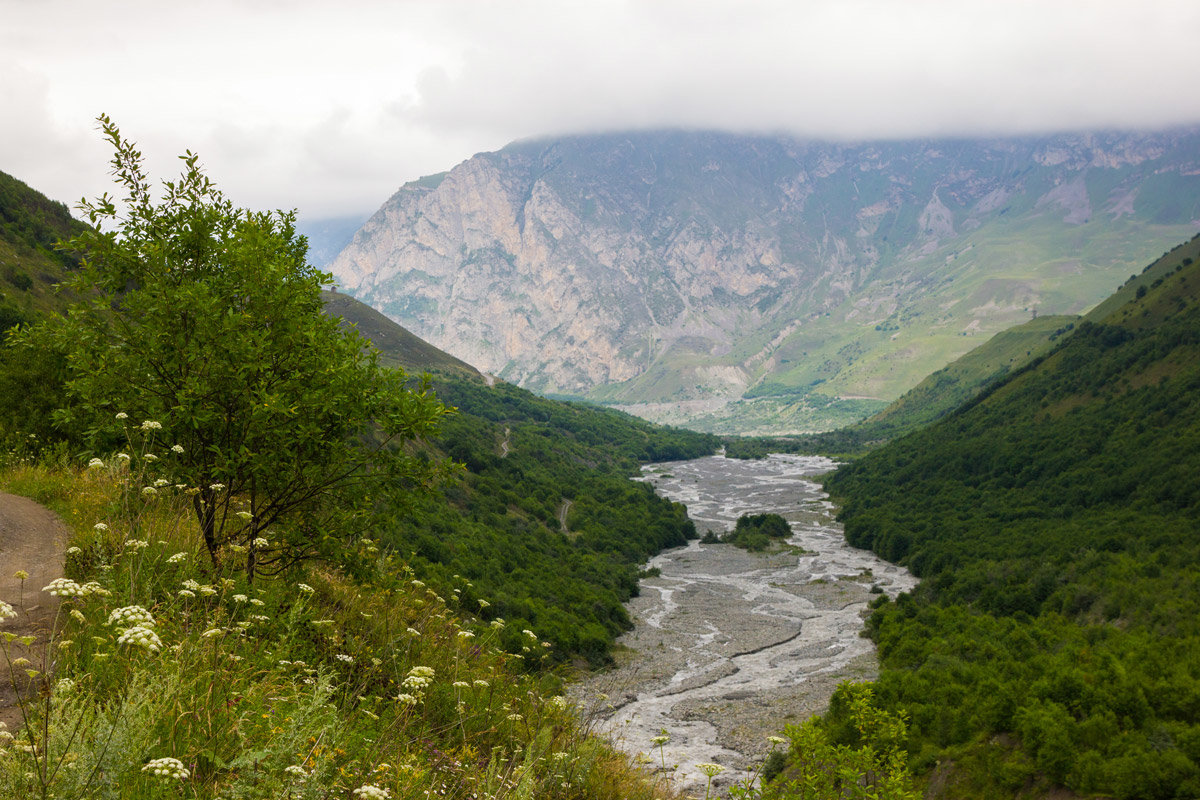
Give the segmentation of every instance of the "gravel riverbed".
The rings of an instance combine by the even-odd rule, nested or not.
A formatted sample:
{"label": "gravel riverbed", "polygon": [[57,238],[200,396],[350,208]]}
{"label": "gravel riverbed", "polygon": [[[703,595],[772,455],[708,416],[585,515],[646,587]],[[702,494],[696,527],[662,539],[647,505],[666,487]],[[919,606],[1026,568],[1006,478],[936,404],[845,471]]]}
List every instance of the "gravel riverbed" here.
{"label": "gravel riverbed", "polygon": [[[571,687],[571,694],[590,721],[626,751],[646,754],[655,765],[664,762],[673,782],[702,796],[705,779],[695,764],[714,761],[727,769],[713,783],[719,789],[746,778],[770,750],[767,737],[824,710],[839,681],[869,679],[875,675],[874,645],[860,635],[868,601],[879,591],[893,595],[911,589],[916,581],[905,570],[846,544],[831,504],[813,478],[836,466],[826,458],[776,455],[758,461],[740,461],[719,456],[647,466],[642,472],[661,495],[686,504],[699,532],[731,530],[738,517],[747,513],[781,513],[794,532],[784,550],[767,554],[748,553],[731,545],[693,543],[655,556],[647,566],[661,569],[661,576],[641,581],[641,594],[627,604],[636,627],[619,640],[616,668],[587,676]],[[671,738],[660,750],[651,740],[665,729]]]}

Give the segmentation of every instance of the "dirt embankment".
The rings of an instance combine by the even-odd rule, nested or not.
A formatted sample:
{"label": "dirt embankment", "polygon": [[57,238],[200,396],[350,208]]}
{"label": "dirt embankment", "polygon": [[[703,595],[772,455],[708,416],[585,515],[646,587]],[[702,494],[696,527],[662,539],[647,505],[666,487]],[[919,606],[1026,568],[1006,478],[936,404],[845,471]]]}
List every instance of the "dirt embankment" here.
{"label": "dirt embankment", "polygon": [[[63,550],[70,533],[65,524],[49,510],[27,498],[0,493],[0,599],[12,605],[18,612],[18,617],[0,623],[0,630],[20,636],[36,636],[32,645],[27,647],[17,641],[5,644],[7,659],[0,655],[0,720],[12,731],[21,725],[22,717],[17,702],[16,688],[28,689],[30,684],[24,666],[11,667],[12,662],[23,657],[31,662],[29,667],[49,674],[52,656],[46,645],[58,606],[58,599],[41,590],[51,581],[63,575]],[[21,571],[29,574],[25,579],[17,577]]]}

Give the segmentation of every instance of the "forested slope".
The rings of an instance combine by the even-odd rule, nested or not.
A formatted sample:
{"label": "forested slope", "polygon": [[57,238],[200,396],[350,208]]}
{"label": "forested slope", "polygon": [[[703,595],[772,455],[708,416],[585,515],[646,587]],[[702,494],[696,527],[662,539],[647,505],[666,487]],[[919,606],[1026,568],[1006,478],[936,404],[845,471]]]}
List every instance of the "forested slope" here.
{"label": "forested slope", "polygon": [[1084,321],[1054,349],[932,427],[905,437],[836,472],[828,481],[851,543],[907,565],[924,580],[914,594],[891,604],[881,597],[869,624],[884,666],[877,689],[880,701],[912,714],[910,749],[942,797],[1005,796],[1061,785],[1080,793],[1131,798],[1200,797],[1200,448],[1200,266],[1193,261],[1194,240],[1149,268],[1157,277],[1101,320]]}
{"label": "forested slope", "polygon": [[399,550],[423,577],[446,588],[457,587],[464,600],[488,599],[479,616],[508,623],[498,634],[510,650],[520,653],[527,643],[523,630],[530,629],[553,647],[538,657],[559,661],[580,657],[594,664],[606,661],[613,639],[631,625],[622,603],[637,592],[638,565],[663,548],[682,545],[696,534],[684,508],[657,496],[648,485],[631,481],[640,463],[698,457],[714,452],[720,444],[716,436],[658,426],[615,410],[542,398],[501,380],[489,385],[474,369],[418,338],[399,325],[347,295],[326,295],[326,312],[338,314],[373,341],[385,363],[397,364],[411,373],[430,371],[437,396],[457,411],[441,423],[442,435],[430,444],[435,454],[448,456],[463,467],[457,478],[435,495],[393,513],[380,523],[382,542]]}
{"label": "forested slope", "polygon": [[616,412],[548,400],[503,382],[491,387],[471,380],[439,377],[434,381],[439,397],[459,411],[444,422],[439,448],[466,467],[459,480],[438,496],[397,517],[383,539],[399,548],[420,572],[443,581],[456,572],[473,583],[473,591],[492,602],[482,613],[484,619],[504,618],[508,624],[502,632],[509,647],[520,652],[522,630],[529,627],[554,645],[552,656],[558,659],[579,655],[596,664],[606,659],[613,638],[631,625],[622,603],[637,593],[638,565],[663,548],[682,545],[697,534],[683,507],[657,496],[648,485],[629,480],[641,462],[698,457],[715,451],[718,441],[713,436],[662,428]]}

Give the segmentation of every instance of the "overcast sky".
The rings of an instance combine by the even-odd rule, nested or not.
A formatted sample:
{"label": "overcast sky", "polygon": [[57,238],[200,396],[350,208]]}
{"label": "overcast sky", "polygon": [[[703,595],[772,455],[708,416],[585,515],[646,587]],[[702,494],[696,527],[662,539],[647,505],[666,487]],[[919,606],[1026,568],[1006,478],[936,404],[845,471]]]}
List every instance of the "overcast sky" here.
{"label": "overcast sky", "polygon": [[1200,35],[1200,3],[1195,0],[526,0],[207,0],[195,4],[162,0],[0,0],[0,169],[69,204],[113,188],[94,118],[107,112],[146,155],[153,176],[175,177],[175,156],[191,148],[235,204],[256,208],[298,208],[304,218],[370,213],[405,181],[450,168],[476,152],[498,149],[513,139],[557,133],[668,126],[790,132],[809,137],[854,139],[1041,132],[1103,128],[1156,128],[1200,122],[1197,51]]}

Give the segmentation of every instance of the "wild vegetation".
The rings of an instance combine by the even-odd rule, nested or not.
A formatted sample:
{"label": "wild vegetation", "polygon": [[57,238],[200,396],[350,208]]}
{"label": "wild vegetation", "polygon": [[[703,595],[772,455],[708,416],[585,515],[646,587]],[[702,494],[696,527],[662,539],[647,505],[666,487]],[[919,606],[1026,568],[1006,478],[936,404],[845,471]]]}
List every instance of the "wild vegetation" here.
{"label": "wild vegetation", "polygon": [[902,709],[911,716],[909,749],[916,769],[930,775],[944,797],[1010,796],[1033,787],[1065,786],[1076,792],[1126,798],[1179,798],[1200,796],[1200,546],[1195,535],[1200,507],[1200,405],[1200,272],[1192,257],[1195,241],[1157,262],[1143,287],[1130,286],[1127,302],[1079,325],[1052,350],[935,425],[904,437],[840,469],[828,479],[851,543],[907,565],[923,580],[916,592],[893,603],[881,596],[868,625],[883,662],[875,697],[885,709]]}
{"label": "wild vegetation", "polygon": [[[70,231],[84,260],[60,262],[76,280],[72,315],[25,329],[42,311],[30,305],[0,362],[6,448],[0,487],[51,505],[72,527],[55,631],[39,660],[15,659],[2,624],[24,610],[0,602],[0,655],[9,674],[27,685],[20,731],[0,731],[0,795],[18,797],[421,797],[670,798],[670,780],[646,774],[596,740],[562,698],[555,666],[571,660],[602,663],[627,620],[621,602],[636,592],[637,564],[695,534],[682,509],[628,478],[640,461],[695,457],[715,449],[715,437],[654,427],[621,414],[546,400],[502,383],[492,386],[447,361],[431,383],[388,370],[360,334],[321,312],[322,275],[308,268],[289,216],[238,212],[217,193],[189,154],[183,179],[155,206],[135,149],[105,120],[127,196],[124,206],[103,198],[89,209],[100,229]],[[1133,277],[1109,306],[1058,336],[1051,350],[992,382],[956,412],[841,469],[829,479],[851,542],[909,566],[923,581],[914,594],[877,601],[868,625],[884,666],[875,687],[843,685],[826,716],[784,730],[788,751],[730,797],[913,797],[910,767],[941,797],[995,797],[1053,790],[1135,799],[1200,796],[1200,549],[1195,536],[1200,508],[1200,274],[1198,238]],[[783,533],[768,515],[738,521],[747,543]],[[852,432],[795,446],[863,445]]]}
{"label": "wild vegetation", "polygon": [[[199,536],[187,489],[143,493],[172,468],[143,452],[102,459],[83,471],[54,456],[37,465],[10,461],[0,473],[0,487],[50,505],[75,529],[67,553],[67,577],[51,586],[62,602],[54,637],[44,645],[44,656],[24,662],[10,659],[3,618],[23,612],[0,604],[0,666],[28,685],[22,729],[0,731],[0,796],[50,798],[423,798],[427,797],[664,798],[671,792],[594,737],[559,694],[558,679],[503,651],[500,640],[509,629],[502,620],[481,621],[475,614],[484,599],[463,600],[455,590],[439,594],[423,583],[395,553],[364,536],[347,543],[338,562],[291,567],[281,580],[249,580],[244,567],[212,564]],[[538,654],[543,644],[534,633],[515,631]],[[474,587],[460,578],[456,585],[469,594]]]}
{"label": "wild vegetation", "polygon": [[734,530],[719,537],[711,532],[705,535],[704,542],[722,542],[729,543],[752,552],[760,552],[769,548],[773,541],[782,541],[791,535],[791,529],[784,517],[774,513],[742,515],[736,522]]}
{"label": "wild vegetation", "polygon": [[[574,655],[603,661],[612,636],[628,624],[620,602],[636,590],[636,563],[695,534],[682,509],[628,478],[640,461],[696,457],[716,449],[714,437],[658,428],[622,414],[543,400],[508,385],[489,386],[459,368],[438,375],[439,400],[424,382],[379,370],[380,356],[352,329],[320,312],[320,274],[308,269],[289,217],[235,211],[186,156],[184,177],[155,205],[136,150],[103,118],[127,198],[122,207],[105,197],[87,209],[94,224],[72,241],[84,259],[73,282],[78,300],[65,320],[51,317],[8,338],[2,372],[8,382],[36,375],[47,391],[22,393],[14,408],[56,412],[45,437],[28,433],[29,416],[7,419],[0,487],[50,505],[72,526],[64,576],[45,587],[62,602],[51,634],[34,660],[14,654],[15,635],[0,630],[0,650],[10,678],[24,685],[21,729],[0,731],[0,794],[41,797],[667,798],[676,796],[669,774],[654,777],[594,737],[561,696],[553,665]],[[849,686],[851,725],[868,745],[852,755],[816,722],[793,734],[819,772],[845,776],[859,768],[890,781],[891,745],[875,754],[870,720],[885,720]],[[422,486],[446,453],[465,465],[438,496]],[[26,610],[0,602],[0,627]],[[752,779],[733,791],[742,799],[761,796]]]}
{"label": "wild vegetation", "polygon": [[414,568],[443,585],[456,573],[470,580],[491,605],[481,613],[486,618],[502,617],[513,623],[501,638],[520,653],[520,630],[528,627],[553,644],[552,658],[565,660],[577,655],[595,665],[606,661],[614,638],[631,625],[623,603],[637,592],[638,565],[662,548],[682,545],[697,534],[683,507],[657,496],[648,485],[629,480],[641,462],[700,457],[716,449],[716,437],[657,427],[620,413],[542,399],[514,386],[440,376],[433,379],[439,396],[458,411],[443,422],[440,446],[466,469],[458,481],[381,526],[380,539],[406,555]]}

